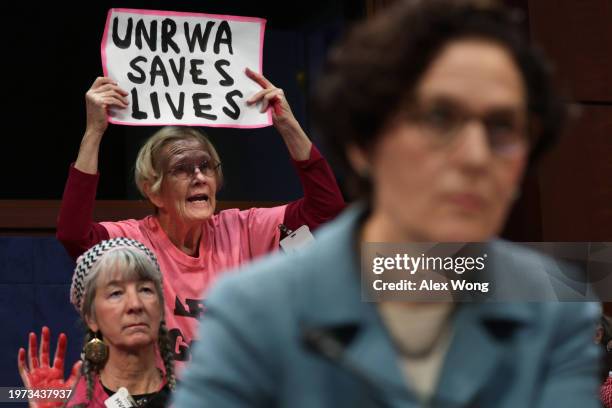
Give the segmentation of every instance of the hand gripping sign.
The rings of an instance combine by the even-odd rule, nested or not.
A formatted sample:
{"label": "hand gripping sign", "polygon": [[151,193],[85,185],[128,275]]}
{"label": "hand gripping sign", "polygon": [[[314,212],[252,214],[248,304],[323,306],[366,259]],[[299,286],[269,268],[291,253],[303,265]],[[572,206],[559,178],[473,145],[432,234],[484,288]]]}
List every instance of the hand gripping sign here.
{"label": "hand gripping sign", "polygon": [[104,74],[117,82],[119,86],[129,92],[129,109],[110,110],[109,119],[111,123],[127,125],[183,125],[250,128],[269,126],[272,122],[270,112],[260,113],[256,107],[246,107],[245,100],[260,90],[259,86],[244,74],[246,67],[262,72],[262,57],[265,20],[260,18],[178,12],[126,9],[109,9],[101,47]]}

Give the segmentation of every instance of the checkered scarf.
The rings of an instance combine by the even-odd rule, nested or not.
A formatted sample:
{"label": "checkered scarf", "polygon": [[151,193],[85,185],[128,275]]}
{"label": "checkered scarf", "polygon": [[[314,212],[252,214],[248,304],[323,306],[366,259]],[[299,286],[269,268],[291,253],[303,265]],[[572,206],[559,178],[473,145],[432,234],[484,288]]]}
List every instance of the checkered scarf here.
{"label": "checkered scarf", "polygon": [[85,286],[85,279],[92,269],[95,264],[104,256],[111,251],[119,249],[135,249],[144,253],[152,262],[159,271],[159,266],[156,258],[152,251],[138,241],[128,238],[120,237],[102,241],[85,252],[77,260],[77,264],[73,276],[70,292],[70,300],[80,314],[81,310]]}

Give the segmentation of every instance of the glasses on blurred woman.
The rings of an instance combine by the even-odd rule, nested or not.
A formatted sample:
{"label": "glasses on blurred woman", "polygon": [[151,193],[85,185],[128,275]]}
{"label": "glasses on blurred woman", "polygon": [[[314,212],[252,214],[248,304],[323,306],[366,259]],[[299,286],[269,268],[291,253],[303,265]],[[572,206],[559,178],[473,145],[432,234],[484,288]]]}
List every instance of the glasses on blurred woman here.
{"label": "glasses on blurred woman", "polygon": [[423,135],[430,140],[434,148],[450,148],[457,143],[466,126],[477,123],[482,127],[487,139],[489,148],[494,155],[502,157],[513,157],[529,148],[530,143],[528,137],[526,113],[521,109],[513,107],[505,107],[493,108],[484,113],[475,113],[467,111],[460,103],[447,99],[440,99],[417,104],[417,106],[409,111],[407,119],[419,127]]}

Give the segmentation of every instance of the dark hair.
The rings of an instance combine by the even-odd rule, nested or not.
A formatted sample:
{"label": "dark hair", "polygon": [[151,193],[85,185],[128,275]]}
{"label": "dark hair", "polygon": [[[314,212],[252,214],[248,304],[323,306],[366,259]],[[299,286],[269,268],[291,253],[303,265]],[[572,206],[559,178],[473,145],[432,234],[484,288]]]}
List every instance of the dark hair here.
{"label": "dark hair", "polygon": [[535,163],[537,158],[554,144],[564,122],[565,114],[563,102],[554,91],[549,66],[541,54],[528,42],[519,26],[520,14],[503,7],[494,0],[415,0],[397,2],[372,19],[355,26],[332,51],[324,69],[313,98],[313,114],[319,130],[348,172],[351,182],[358,181],[358,192],[364,194],[370,191],[370,183],[355,173],[347,159],[346,149],[351,143],[366,150],[374,144],[386,124],[411,99],[419,81],[433,60],[445,45],[452,41],[464,38],[480,38],[498,43],[511,54],[521,73],[527,92],[527,104],[530,122],[529,127],[532,144],[530,164]]}
{"label": "dark hair", "polygon": [[603,314],[601,315],[600,322],[603,330],[602,343],[605,347],[610,340],[612,340],[612,318]]}

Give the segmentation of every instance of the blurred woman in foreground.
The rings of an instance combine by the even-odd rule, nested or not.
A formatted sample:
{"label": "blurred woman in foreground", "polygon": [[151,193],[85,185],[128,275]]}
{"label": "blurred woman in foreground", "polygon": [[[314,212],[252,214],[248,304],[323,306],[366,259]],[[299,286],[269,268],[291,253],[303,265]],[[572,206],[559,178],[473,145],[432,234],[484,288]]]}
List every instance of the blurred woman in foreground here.
{"label": "blurred woman in foreground", "polygon": [[[368,22],[356,27],[332,53],[319,85],[315,106],[321,128],[353,177],[362,201],[321,232],[316,243],[293,257],[267,259],[220,281],[210,294],[200,329],[208,340],[195,346],[193,362],[176,397],[176,406],[253,407],[419,406],[440,407],[597,407],[597,352],[591,338],[598,307],[577,303],[490,303],[363,302],[360,275],[360,245],[370,243],[453,242],[489,242],[500,232],[518,190],[525,167],[552,144],[564,119],[562,106],[552,90],[546,65],[522,36],[512,14],[493,1],[463,0],[399,1]],[[505,277],[520,269],[538,275],[547,258],[498,240],[494,248],[514,261],[501,267]],[[537,275],[524,286],[538,285]],[[427,273],[408,278],[427,279]]]}

